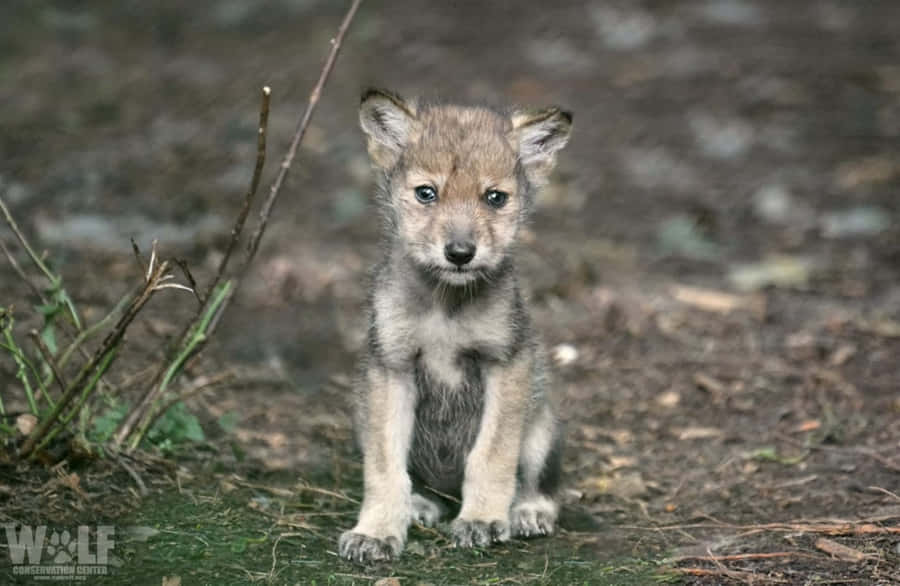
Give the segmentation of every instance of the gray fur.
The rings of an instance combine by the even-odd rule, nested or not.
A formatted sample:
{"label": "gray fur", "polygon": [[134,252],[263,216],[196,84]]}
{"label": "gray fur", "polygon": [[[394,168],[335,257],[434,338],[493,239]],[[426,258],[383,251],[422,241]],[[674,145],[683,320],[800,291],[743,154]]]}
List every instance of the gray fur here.
{"label": "gray fur", "polygon": [[[556,418],[543,350],[532,328],[516,276],[512,254],[518,228],[525,219],[536,189],[552,168],[556,153],[567,140],[572,117],[556,109],[506,115],[483,108],[438,105],[418,106],[392,94],[372,91],[366,94],[359,115],[380,180],[380,201],[385,218],[384,260],[375,271],[370,302],[368,345],[357,390],[355,421],[365,472],[365,494],[358,525],[341,536],[339,550],[343,558],[363,563],[393,558],[402,548],[410,521],[432,525],[446,508],[430,497],[435,493],[462,499],[462,505],[449,530],[455,545],[462,547],[481,547],[516,536],[551,534],[558,510],[553,495],[557,484],[562,435]],[[478,249],[471,263],[461,268],[447,263],[442,252],[448,237],[463,233],[470,235]],[[426,206],[412,197],[413,186],[429,184],[441,197]],[[488,207],[481,195],[494,188],[509,193],[508,203],[500,208]]]}

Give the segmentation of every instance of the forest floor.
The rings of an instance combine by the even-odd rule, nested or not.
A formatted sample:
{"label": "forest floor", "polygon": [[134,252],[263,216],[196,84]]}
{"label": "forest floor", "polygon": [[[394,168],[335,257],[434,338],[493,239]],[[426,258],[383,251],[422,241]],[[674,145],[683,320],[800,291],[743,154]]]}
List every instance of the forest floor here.
{"label": "forest floor", "polygon": [[[591,584],[896,584],[900,582],[900,43],[900,3],[744,0],[657,2],[435,3],[427,9],[404,1],[363,4],[286,187],[252,274],[202,359],[187,372],[188,380],[232,370],[234,381],[188,400],[188,410],[199,417],[206,438],[137,457],[127,466],[107,460],[65,458],[46,467],[26,466],[0,456],[0,521],[63,527],[109,523],[117,528],[109,584]],[[407,550],[396,563],[364,569],[339,560],[335,552],[337,536],[353,524],[361,493],[361,463],[352,441],[347,388],[363,337],[367,271],[379,254],[368,164],[355,116],[359,91],[368,84],[477,101],[563,104],[575,111],[575,133],[524,237],[519,263],[536,323],[554,356],[568,425],[562,519],[556,536],[470,551],[454,550],[439,529],[412,528]],[[8,2],[0,9],[0,193],[38,247],[47,251],[89,323],[101,317],[139,278],[128,237],[146,247],[157,237],[163,253],[187,259],[201,284],[213,275],[253,166],[258,87],[273,87],[269,166],[263,184],[272,177],[344,8],[343,3],[285,0],[262,3],[205,0],[191,3]],[[135,325],[109,379],[127,398],[193,309],[191,296],[167,290]],[[14,305],[23,332],[36,324],[28,288],[0,261],[0,306]],[[8,411],[21,410],[12,361],[1,356],[0,390]],[[0,552],[0,581],[14,580],[5,552]]]}

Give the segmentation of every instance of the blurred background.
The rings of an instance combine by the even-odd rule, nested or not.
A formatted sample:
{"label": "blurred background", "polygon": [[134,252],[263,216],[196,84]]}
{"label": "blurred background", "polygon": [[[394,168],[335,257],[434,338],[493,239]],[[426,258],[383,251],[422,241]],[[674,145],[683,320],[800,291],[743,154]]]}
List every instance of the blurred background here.
{"label": "blurred background", "polygon": [[[369,267],[380,258],[372,179],[355,111],[362,88],[373,84],[402,93],[503,104],[562,105],[574,112],[574,133],[548,189],[542,194],[520,258],[537,320],[559,365],[574,424],[567,468],[576,490],[598,516],[621,508],[621,499],[636,499],[663,515],[674,498],[737,515],[765,506],[720,496],[731,481],[771,483],[784,470],[745,470],[735,450],[751,450],[811,421],[840,427],[842,441],[898,449],[900,298],[900,34],[900,1],[748,0],[489,2],[397,2],[363,2],[281,197],[255,267],[207,354],[220,364],[239,365],[279,383],[280,395],[266,386],[204,399],[212,412],[241,411],[240,438],[262,445],[256,454],[271,467],[291,469],[317,459],[315,421],[345,430],[344,393],[366,327],[362,313]],[[5,1],[0,6],[0,182],[6,201],[40,248],[47,248],[88,317],[102,315],[138,277],[128,237],[146,249],[156,237],[164,254],[187,258],[201,284],[212,276],[253,169],[259,86],[273,88],[268,162],[260,194],[265,193],[348,3],[317,0],[124,1]],[[195,307],[189,296],[173,290],[154,300],[152,316],[131,339],[133,361],[153,351]],[[825,456],[809,469],[843,483],[880,481],[883,470],[866,459],[853,471]],[[0,263],[3,302],[27,298],[27,289]],[[803,497],[809,511],[851,504],[823,492]]]}
{"label": "blurred background", "polygon": [[[676,277],[710,285],[734,276],[736,266],[784,254],[798,278],[829,274],[820,287],[839,296],[861,287],[885,308],[897,306],[897,231],[900,121],[899,5],[889,0],[861,3],[842,1],[699,0],[695,1],[499,2],[365,2],[357,17],[264,242],[257,278],[240,296],[244,311],[231,314],[224,342],[239,359],[275,361],[304,380],[341,368],[362,333],[358,310],[364,294],[365,270],[379,256],[368,165],[356,117],[357,96],[366,85],[386,86],[403,94],[529,105],[560,104],[575,112],[575,133],[535,217],[536,245],[527,255],[536,296],[559,296],[636,270],[641,279]],[[224,0],[189,2],[4,2],[0,10],[0,178],[9,204],[72,276],[93,278],[79,285],[92,295],[115,294],[118,283],[103,272],[129,261],[129,236],[145,247],[158,237],[166,253],[188,257],[201,275],[217,261],[252,170],[258,87],[273,87],[268,174],[272,177],[345,8],[342,2]]]}

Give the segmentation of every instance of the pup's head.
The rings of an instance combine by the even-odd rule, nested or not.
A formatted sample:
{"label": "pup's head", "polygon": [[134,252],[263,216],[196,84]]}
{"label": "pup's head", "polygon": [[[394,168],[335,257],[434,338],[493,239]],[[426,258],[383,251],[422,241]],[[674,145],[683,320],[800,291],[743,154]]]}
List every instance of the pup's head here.
{"label": "pup's head", "polygon": [[537,187],[545,182],[555,163],[556,152],[567,143],[571,127],[572,115],[557,108],[513,112],[507,115],[485,108],[448,105],[417,105],[384,91],[370,90],[363,95],[359,121],[367,136],[369,153],[374,164],[383,173],[385,197],[392,226],[403,252],[421,268],[448,284],[463,285],[490,275],[506,258]]}

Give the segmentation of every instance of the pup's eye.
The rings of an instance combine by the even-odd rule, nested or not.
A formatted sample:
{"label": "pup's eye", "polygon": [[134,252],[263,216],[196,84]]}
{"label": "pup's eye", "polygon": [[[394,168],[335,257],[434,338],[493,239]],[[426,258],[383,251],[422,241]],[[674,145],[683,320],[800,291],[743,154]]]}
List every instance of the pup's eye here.
{"label": "pup's eye", "polygon": [[428,185],[421,185],[414,189],[416,199],[423,204],[431,203],[437,200],[437,193],[434,188]]}
{"label": "pup's eye", "polygon": [[488,190],[485,194],[485,199],[487,203],[491,206],[495,208],[499,208],[503,207],[506,203],[508,199],[508,194],[505,192],[497,190]]}

